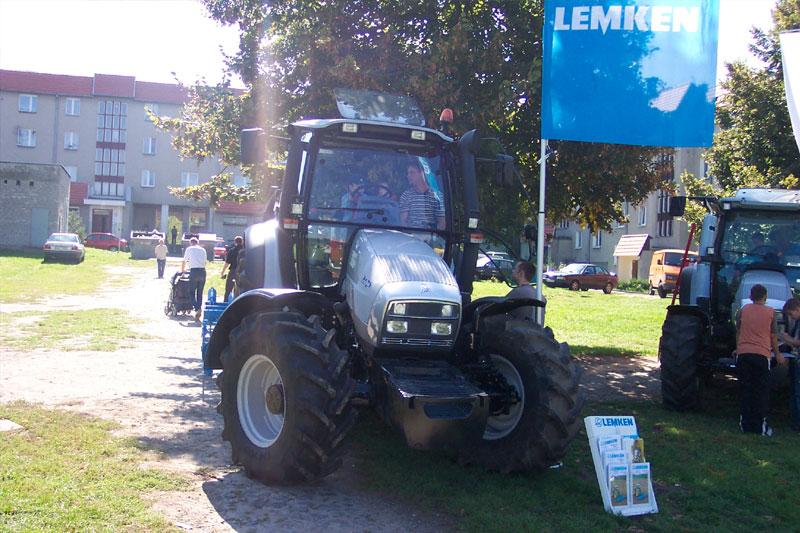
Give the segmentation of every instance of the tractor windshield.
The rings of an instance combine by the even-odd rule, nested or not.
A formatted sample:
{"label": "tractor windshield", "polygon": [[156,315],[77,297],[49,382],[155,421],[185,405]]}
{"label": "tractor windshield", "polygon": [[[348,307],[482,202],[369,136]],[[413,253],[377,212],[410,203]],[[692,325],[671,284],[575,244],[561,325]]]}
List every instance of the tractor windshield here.
{"label": "tractor windshield", "polygon": [[726,217],[720,244],[722,262],[717,265],[716,276],[720,316],[729,316],[731,307],[743,273],[750,268],[764,267],[784,270],[789,283],[795,291],[800,291],[800,223],[795,212],[742,210],[730,212]]}
{"label": "tractor windshield", "polygon": [[308,228],[308,260],[309,284],[313,287],[333,286],[338,283],[342,263],[344,246],[354,231],[361,227],[385,227],[410,233],[425,241],[441,255],[446,245],[442,232],[447,229],[449,204],[446,200],[444,160],[440,152],[425,152],[413,153],[397,150],[323,144],[319,150],[308,180],[309,185],[307,210]]}

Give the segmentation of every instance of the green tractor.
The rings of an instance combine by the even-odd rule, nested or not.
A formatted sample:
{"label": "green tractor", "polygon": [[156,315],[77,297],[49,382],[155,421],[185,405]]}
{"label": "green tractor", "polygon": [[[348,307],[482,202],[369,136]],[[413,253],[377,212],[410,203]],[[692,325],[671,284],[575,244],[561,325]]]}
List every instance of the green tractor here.
{"label": "green tractor", "polygon": [[[704,384],[716,373],[733,374],[737,370],[733,353],[736,347],[735,317],[739,309],[749,302],[750,288],[757,283],[765,286],[768,292],[767,304],[775,310],[778,323],[783,324],[782,308],[785,302],[800,290],[800,191],[762,189],[741,189],[733,197],[720,199],[707,197],[694,198],[703,203],[709,211],[703,221],[698,261],[682,271],[679,282],[679,305],[669,306],[663,326],[659,349],[663,403],[668,408],[680,411],[700,408]],[[687,198],[673,198],[670,213],[674,216],[683,215]]]}
{"label": "green tractor", "polygon": [[[421,112],[410,99],[365,92],[336,92],[341,118],[305,120],[291,124],[285,174],[273,218],[247,228],[239,274],[240,294],[221,314],[204,354],[205,367],[223,370],[218,379],[222,394],[219,409],[224,418],[223,438],[231,443],[233,462],[242,465],[249,476],[270,483],[302,483],[328,475],[340,465],[344,442],[361,408],[371,407],[415,449],[449,449],[463,461],[501,472],[541,470],[559,462],[579,430],[583,397],[579,387],[580,370],[565,344],[557,342],[550,330],[531,320],[513,319],[511,312],[521,306],[544,307],[538,299],[470,298],[481,240],[476,165],[480,142],[474,129],[456,140],[441,131],[425,127]],[[263,136],[257,129],[243,132],[243,159],[249,163],[261,157]],[[501,179],[512,174],[510,157],[500,155],[494,164]]]}

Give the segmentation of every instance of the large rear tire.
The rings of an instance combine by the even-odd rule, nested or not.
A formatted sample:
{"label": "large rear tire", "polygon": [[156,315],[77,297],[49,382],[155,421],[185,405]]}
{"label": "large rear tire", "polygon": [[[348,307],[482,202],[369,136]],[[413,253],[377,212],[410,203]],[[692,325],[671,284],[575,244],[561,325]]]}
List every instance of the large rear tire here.
{"label": "large rear tire", "polygon": [[337,346],[331,333],[322,328],[317,318],[307,319],[298,313],[272,312],[247,316],[230,335],[230,344],[222,353],[223,372],[220,381],[222,393],[221,409],[224,420],[223,439],[231,442],[233,463],[242,465],[248,476],[266,483],[282,484],[312,481],[330,474],[341,465],[344,438],[355,422],[356,413],[349,400],[356,384],[349,374],[349,354]]}
{"label": "large rear tire", "polygon": [[668,409],[678,411],[685,411],[697,409],[701,406],[701,396],[703,377],[699,371],[697,363],[699,359],[702,337],[704,330],[702,320],[694,315],[668,314],[662,327],[662,334],[659,347],[659,354],[661,373],[661,385],[663,405]]}
{"label": "large rear tire", "polygon": [[509,413],[490,416],[483,438],[480,442],[471,444],[460,452],[463,462],[479,464],[489,469],[505,473],[524,471],[541,470],[559,462],[564,456],[569,445],[576,436],[580,427],[580,416],[584,401],[583,393],[579,388],[581,369],[571,356],[567,344],[556,342],[550,329],[526,320],[508,320],[503,317],[489,318],[482,336],[495,367],[517,391],[520,401],[509,409]]}

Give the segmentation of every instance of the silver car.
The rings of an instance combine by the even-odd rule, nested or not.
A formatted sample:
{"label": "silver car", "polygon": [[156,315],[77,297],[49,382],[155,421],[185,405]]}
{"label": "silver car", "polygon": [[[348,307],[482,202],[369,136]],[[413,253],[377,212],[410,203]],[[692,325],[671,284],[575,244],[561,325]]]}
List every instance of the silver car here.
{"label": "silver car", "polygon": [[43,246],[44,258],[44,262],[55,259],[62,260],[70,260],[74,262],[79,263],[83,261],[85,257],[85,249],[77,234],[71,233],[52,233]]}

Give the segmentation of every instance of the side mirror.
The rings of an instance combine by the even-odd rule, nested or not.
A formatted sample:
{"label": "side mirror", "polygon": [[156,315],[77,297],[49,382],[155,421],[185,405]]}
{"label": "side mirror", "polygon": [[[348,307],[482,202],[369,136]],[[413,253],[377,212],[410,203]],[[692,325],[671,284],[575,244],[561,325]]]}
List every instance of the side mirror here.
{"label": "side mirror", "polygon": [[495,177],[495,181],[498,185],[507,187],[514,185],[514,174],[515,170],[514,163],[514,159],[512,156],[505,154],[497,154],[496,158],[498,165],[497,173]]}
{"label": "side mirror", "polygon": [[670,203],[668,212],[670,216],[674,217],[678,217],[683,216],[685,211],[687,198],[684,196],[675,196],[670,199]]}
{"label": "side mirror", "polygon": [[266,160],[266,136],[264,130],[260,128],[250,128],[241,130],[240,147],[240,158],[243,165],[254,165],[262,163]]}
{"label": "side mirror", "polygon": [[538,235],[537,226],[532,224],[526,224],[524,228],[524,236],[526,240],[533,241],[537,239]]}

